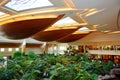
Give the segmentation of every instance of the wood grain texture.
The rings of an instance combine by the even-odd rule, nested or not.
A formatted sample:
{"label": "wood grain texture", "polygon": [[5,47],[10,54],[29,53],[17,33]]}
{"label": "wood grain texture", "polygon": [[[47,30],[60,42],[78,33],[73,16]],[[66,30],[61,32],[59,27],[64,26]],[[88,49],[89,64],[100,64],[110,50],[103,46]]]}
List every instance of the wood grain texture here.
{"label": "wood grain texture", "polygon": [[77,30],[79,28],[76,28],[72,29],[64,29],[56,30],[46,31],[42,31],[37,34],[33,36],[33,38],[40,41],[44,41],[48,42],[57,40],[68,35],[69,35]]}
{"label": "wood grain texture", "polygon": [[36,19],[32,19],[28,20],[18,21],[2,25],[0,30],[3,32],[3,36],[4,36],[10,39],[23,39],[31,36],[37,33],[38,32],[43,30],[47,28],[63,17],[65,15],[59,15],[58,17],[54,18],[50,18]]}
{"label": "wood grain texture", "polygon": [[85,33],[87,34],[72,34],[68,36],[62,38],[56,41],[59,42],[63,43],[72,42],[78,40],[84,37],[90,33]]}

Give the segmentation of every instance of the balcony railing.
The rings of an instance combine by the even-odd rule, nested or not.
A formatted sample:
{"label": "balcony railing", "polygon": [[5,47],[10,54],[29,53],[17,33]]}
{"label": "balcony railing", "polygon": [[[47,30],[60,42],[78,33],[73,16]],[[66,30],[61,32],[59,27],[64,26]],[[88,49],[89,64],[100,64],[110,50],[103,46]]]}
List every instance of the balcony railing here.
{"label": "balcony railing", "polygon": [[88,53],[92,54],[105,55],[120,55],[120,50],[88,50]]}

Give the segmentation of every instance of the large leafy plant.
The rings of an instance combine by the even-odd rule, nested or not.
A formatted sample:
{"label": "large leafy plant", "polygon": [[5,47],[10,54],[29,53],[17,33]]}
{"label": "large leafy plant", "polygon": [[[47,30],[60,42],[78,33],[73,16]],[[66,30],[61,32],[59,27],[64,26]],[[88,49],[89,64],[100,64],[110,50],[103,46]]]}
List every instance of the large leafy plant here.
{"label": "large leafy plant", "polygon": [[112,63],[102,63],[98,60],[92,60],[90,59],[88,54],[82,54],[82,55],[77,53],[77,55],[67,55],[69,56],[63,55],[46,54],[43,56],[37,56],[34,52],[30,52],[29,51],[28,56],[24,56],[20,54],[18,53],[20,52],[16,52],[14,57],[13,58],[8,60],[7,65],[8,63],[7,68],[0,68],[0,80],[34,80],[98,80],[97,78],[99,74],[101,74],[108,73],[111,68],[113,68]]}

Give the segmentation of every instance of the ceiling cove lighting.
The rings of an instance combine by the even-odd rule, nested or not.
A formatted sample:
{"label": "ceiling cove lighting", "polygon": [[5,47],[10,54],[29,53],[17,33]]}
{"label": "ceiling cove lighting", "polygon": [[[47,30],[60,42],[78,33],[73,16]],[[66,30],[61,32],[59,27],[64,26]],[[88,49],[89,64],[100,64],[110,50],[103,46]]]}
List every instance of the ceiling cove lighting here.
{"label": "ceiling cove lighting", "polygon": [[68,26],[75,25],[79,25],[79,23],[72,19],[73,18],[67,17],[65,18],[60,20],[56,22],[53,26],[65,25]]}
{"label": "ceiling cove lighting", "polygon": [[54,5],[48,0],[10,0],[5,6],[12,9],[16,11],[20,11],[30,9],[37,8],[48,7],[49,5],[49,7]]}

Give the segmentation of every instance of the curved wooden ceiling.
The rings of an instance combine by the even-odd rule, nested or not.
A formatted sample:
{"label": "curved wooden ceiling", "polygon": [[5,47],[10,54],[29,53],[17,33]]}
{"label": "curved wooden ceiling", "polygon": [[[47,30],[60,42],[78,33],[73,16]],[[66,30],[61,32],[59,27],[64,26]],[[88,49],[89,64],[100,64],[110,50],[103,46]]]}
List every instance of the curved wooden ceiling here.
{"label": "curved wooden ceiling", "polygon": [[4,36],[10,39],[23,39],[31,36],[38,32],[43,30],[47,28],[57,21],[57,20],[61,19],[64,15],[60,15],[55,18],[48,18],[34,19],[27,20],[19,21],[14,22],[2,25],[1,28],[2,33],[3,31],[3,36]]}
{"label": "curved wooden ceiling", "polygon": [[[8,38],[13,39],[19,39],[26,38],[46,28],[50,25],[48,24],[52,24],[53,16],[51,19],[51,15],[54,15],[65,14],[65,17],[69,17],[74,20],[81,24],[79,25],[81,26],[85,26],[92,30],[92,29],[96,29],[98,31],[103,32],[117,30],[119,29],[116,23],[117,17],[119,11],[120,5],[120,0],[109,0],[109,4],[108,5],[108,0],[70,0],[48,0],[54,5],[52,6],[38,7],[35,5],[36,7],[34,8],[29,8],[30,7],[39,0],[4,0],[0,0],[0,28],[2,28],[2,29],[0,32],[0,37],[2,34],[4,35]],[[15,10],[16,6],[20,4],[21,5],[23,6],[19,6],[19,8],[23,7],[28,4],[28,8],[23,10],[19,11]],[[10,5],[11,7],[5,5],[9,3],[9,2],[13,2],[12,5]],[[19,20],[23,19],[25,20],[24,21],[17,21],[15,24],[13,21]],[[4,41],[6,40],[0,38],[0,40],[7,42],[8,41],[9,43],[9,40]],[[40,26],[31,26],[35,23],[39,25]],[[44,15],[51,14],[49,18],[46,16]],[[69,26],[71,22],[68,21],[70,20],[67,20],[69,23],[66,25]],[[44,21],[42,20],[46,19],[43,17],[47,17],[48,19],[47,19]],[[33,21],[30,21],[31,20],[35,20],[34,23],[30,23]],[[81,39],[79,43],[84,42],[86,42],[83,40],[82,42]],[[27,24],[23,24],[27,21],[28,22]],[[39,18],[38,15],[42,17],[43,18]],[[40,25],[38,24],[43,24],[44,26]],[[29,22],[27,20],[29,19],[30,17],[30,19]],[[9,23],[7,22],[13,22],[11,23],[7,24]],[[87,6],[86,3],[89,3]],[[14,27],[14,26],[18,26],[19,27]],[[40,21],[37,19],[41,19]],[[116,40],[118,37],[117,35]],[[90,38],[89,40],[92,41]],[[26,21],[25,19],[25,18],[27,19]],[[46,24],[44,25],[43,23],[44,23]],[[36,2],[31,2],[34,1]],[[37,21],[38,23],[35,22]],[[86,23],[88,24],[83,24]],[[24,27],[25,29],[22,28]],[[85,39],[88,40],[87,38]],[[42,3],[41,1],[40,3]],[[2,11],[2,15],[1,13]],[[15,1],[15,4],[14,2]],[[56,19],[56,16],[55,17]],[[34,19],[33,18],[34,16]],[[60,25],[61,27],[61,24]],[[2,27],[1,26],[2,24]],[[94,41],[94,38],[93,39]]]}
{"label": "curved wooden ceiling", "polygon": [[34,39],[41,41],[47,41],[45,42],[53,41],[57,40],[68,35],[69,35],[77,30],[79,28],[75,27],[77,28],[67,29],[62,29],[56,30],[46,31],[42,31],[33,36]]}
{"label": "curved wooden ceiling", "polygon": [[72,42],[82,38],[89,34],[90,33],[85,33],[87,34],[71,34],[68,36],[62,38],[56,41],[59,42],[64,43],[68,42]]}

